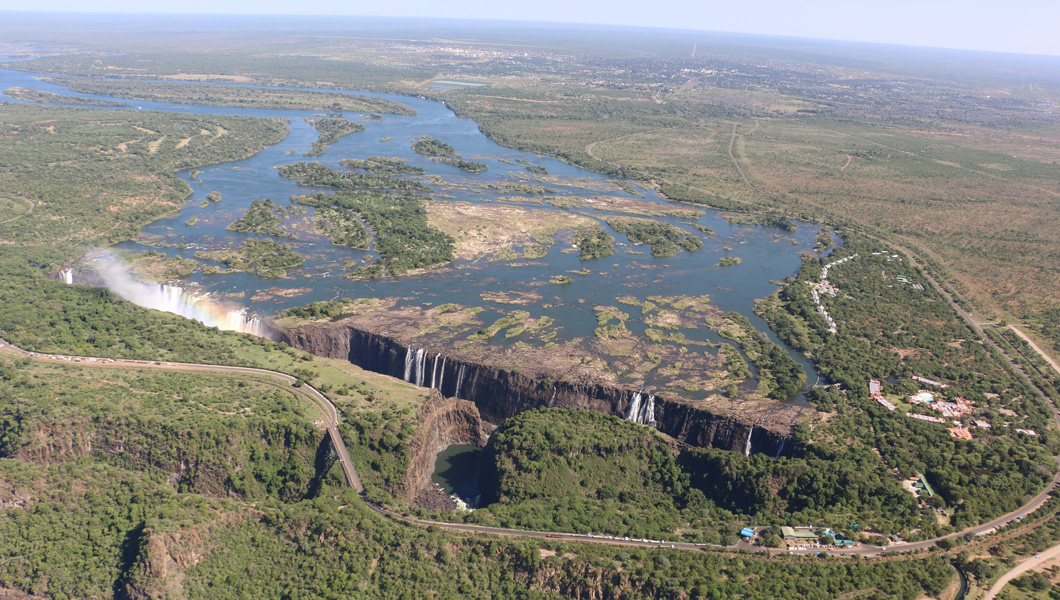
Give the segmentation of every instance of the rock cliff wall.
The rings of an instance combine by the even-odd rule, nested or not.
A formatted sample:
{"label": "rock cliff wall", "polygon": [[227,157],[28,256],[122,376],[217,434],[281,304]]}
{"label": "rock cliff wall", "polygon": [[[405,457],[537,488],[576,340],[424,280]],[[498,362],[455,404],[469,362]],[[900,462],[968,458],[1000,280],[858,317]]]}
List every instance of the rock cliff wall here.
{"label": "rock cliff wall", "polygon": [[419,414],[420,427],[409,443],[410,458],[407,472],[402,484],[402,489],[395,492],[394,497],[410,504],[430,504],[424,499],[435,491],[431,481],[437,455],[447,447],[457,444],[484,446],[495,427],[483,421],[475,404],[470,401],[444,397],[437,392],[421,408]]}
{"label": "rock cliff wall", "polygon": [[[636,390],[590,383],[565,381],[559,374],[537,373],[529,366],[526,372],[503,369],[486,364],[466,362],[457,357],[431,352],[383,335],[342,323],[306,325],[280,332],[280,340],[296,348],[321,356],[347,360],[368,370],[393,376],[437,390],[445,397],[467,400],[473,403],[483,421],[494,426],[522,411],[542,406],[593,410],[626,418]],[[654,416],[657,429],[686,444],[745,452],[762,452],[774,455],[781,451],[791,426],[762,426],[731,416],[720,415],[698,408],[686,401],[654,397]]]}

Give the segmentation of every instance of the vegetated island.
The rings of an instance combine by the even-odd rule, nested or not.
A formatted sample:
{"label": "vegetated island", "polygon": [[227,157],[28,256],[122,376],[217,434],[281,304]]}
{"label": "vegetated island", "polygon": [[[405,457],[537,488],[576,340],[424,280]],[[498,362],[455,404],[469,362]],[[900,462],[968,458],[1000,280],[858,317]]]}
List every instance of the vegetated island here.
{"label": "vegetated island", "polygon": [[4,95],[14,98],[32,102],[42,103],[65,106],[117,107],[129,107],[127,103],[118,102],[92,98],[79,98],[40,90],[18,87],[12,87],[3,91]]}
{"label": "vegetated island", "polygon": [[314,118],[305,119],[319,131],[318,140],[313,142],[311,150],[305,153],[306,156],[322,155],[329,145],[347,135],[366,130],[364,125],[340,117]]}
{"label": "vegetated island", "polygon": [[453,147],[446,143],[427,136],[422,136],[411,146],[415,152],[435,157],[444,157],[459,158],[460,156]]}
{"label": "vegetated island", "polygon": [[405,104],[385,99],[334,92],[306,90],[295,90],[195,83],[54,77],[46,77],[41,80],[66,87],[77,92],[161,102],[206,105],[234,106],[248,108],[375,112],[415,116],[415,110]]}

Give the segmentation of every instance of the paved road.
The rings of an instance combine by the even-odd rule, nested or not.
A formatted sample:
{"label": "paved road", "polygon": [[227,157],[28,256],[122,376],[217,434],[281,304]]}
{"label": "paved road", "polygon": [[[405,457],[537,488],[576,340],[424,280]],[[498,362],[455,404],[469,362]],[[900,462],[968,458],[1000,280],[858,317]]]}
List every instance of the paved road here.
{"label": "paved road", "polygon": [[[424,526],[433,526],[467,533],[552,539],[550,540],[642,547],[662,547],[693,551],[714,550],[755,550],[773,555],[784,554],[812,554],[822,550],[817,548],[792,551],[785,549],[765,549],[742,542],[734,545],[717,545],[658,540],[630,539],[587,534],[534,531],[432,521],[407,516],[367,501],[370,507],[383,515],[408,523]],[[24,351],[0,339],[0,352],[49,362],[73,364],[80,366],[110,368],[141,368],[203,372],[221,372],[257,375],[280,380],[292,386],[298,379],[283,373],[257,368],[221,365],[57,355]],[[941,537],[918,542],[894,544],[888,547],[865,545],[850,549],[827,549],[828,554],[844,556],[875,556],[885,551],[900,552],[934,547],[937,541],[986,532],[1034,511],[1047,501],[1051,491],[1060,484],[1060,471],[1052,484],[1017,510],[986,523]],[[324,395],[307,383],[291,389],[303,394],[322,410],[327,417],[325,427],[335,447],[347,484],[363,496],[364,489],[337,427],[338,411]]]}
{"label": "paved road", "polygon": [[986,593],[982,600],[993,600],[1010,581],[1029,571],[1034,569],[1043,564],[1055,559],[1060,558],[1060,545],[1056,545],[1034,556],[1021,561],[1018,565],[1008,572],[1003,575]]}

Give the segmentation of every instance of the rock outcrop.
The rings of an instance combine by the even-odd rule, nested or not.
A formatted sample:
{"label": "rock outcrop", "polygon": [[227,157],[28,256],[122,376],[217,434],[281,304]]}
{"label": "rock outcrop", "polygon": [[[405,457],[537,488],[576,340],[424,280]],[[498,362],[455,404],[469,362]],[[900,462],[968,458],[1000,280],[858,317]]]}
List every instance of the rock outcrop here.
{"label": "rock outcrop", "polygon": [[396,491],[395,497],[407,503],[421,505],[427,503],[424,499],[435,491],[431,481],[437,455],[447,447],[458,444],[485,446],[495,426],[482,420],[477,407],[470,401],[444,397],[435,392],[419,411],[420,427],[409,443],[410,458],[407,472],[402,484],[403,489]]}
{"label": "rock outcrop", "polygon": [[[460,356],[428,351],[408,343],[346,323],[311,324],[279,332],[280,340],[294,347],[320,356],[346,360],[368,370],[389,375],[438,390],[442,396],[470,401],[476,408],[482,420],[494,426],[525,410],[544,406],[593,410],[626,418],[636,390],[596,383],[584,377],[565,379],[564,374],[540,372],[531,365],[518,369],[462,360]],[[659,430],[686,444],[745,452],[764,452],[774,456],[781,450],[792,425],[808,411],[779,403],[767,410],[759,410],[754,421],[735,415],[725,415],[699,407],[695,401],[654,396],[654,419]]]}

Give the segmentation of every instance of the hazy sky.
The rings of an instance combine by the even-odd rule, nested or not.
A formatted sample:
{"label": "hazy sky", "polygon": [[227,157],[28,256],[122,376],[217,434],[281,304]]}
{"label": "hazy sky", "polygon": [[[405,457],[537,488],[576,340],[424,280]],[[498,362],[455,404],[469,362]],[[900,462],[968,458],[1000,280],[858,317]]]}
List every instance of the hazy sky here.
{"label": "hazy sky", "polygon": [[503,19],[629,25],[782,35],[983,50],[1060,55],[1060,0],[615,0],[543,0],[523,1],[501,0],[371,0],[304,0],[300,2],[273,0],[90,0],[0,0],[0,9],[111,12],[354,15]]}

